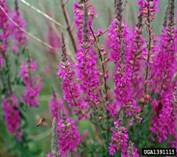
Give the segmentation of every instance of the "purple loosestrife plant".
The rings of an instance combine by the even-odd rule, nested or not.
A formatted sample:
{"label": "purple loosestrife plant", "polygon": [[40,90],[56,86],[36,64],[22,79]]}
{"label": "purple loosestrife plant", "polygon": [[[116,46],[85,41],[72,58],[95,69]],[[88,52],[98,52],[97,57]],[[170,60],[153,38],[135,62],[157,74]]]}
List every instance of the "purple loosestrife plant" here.
{"label": "purple loosestrife plant", "polygon": [[153,92],[157,93],[157,97],[151,105],[152,105],[153,111],[154,116],[152,118],[150,130],[154,134],[158,141],[160,143],[168,139],[169,136],[176,138],[176,117],[177,119],[176,115],[175,102],[172,100],[174,99],[173,94],[176,84],[176,80],[174,80],[174,76],[176,71],[177,71],[177,63],[175,53],[175,36],[174,15],[174,1],[170,0],[169,3],[168,9],[169,13],[167,18],[166,25],[164,25],[164,27],[160,36],[159,46],[159,50],[157,54],[154,58],[154,64],[151,70],[152,70],[152,83],[153,83],[151,87]]}
{"label": "purple loosestrife plant", "polygon": [[107,44],[109,48],[110,52],[110,60],[114,62],[115,65],[114,70],[113,76],[114,84],[114,92],[117,103],[121,108],[123,108],[126,113],[127,117],[132,115],[137,116],[137,115],[140,110],[141,109],[137,106],[136,101],[133,96],[134,91],[132,89],[132,79],[133,71],[129,63],[131,59],[131,53],[132,47],[125,43],[130,42],[130,41],[133,37],[128,28],[125,24],[123,24],[122,18],[122,14],[121,10],[122,6],[121,7],[122,3],[121,1],[116,1],[115,5],[116,9],[119,8],[119,11],[116,12],[116,16],[113,20],[108,30],[108,42]]}
{"label": "purple loosestrife plant", "polygon": [[[82,154],[91,152],[93,156],[99,153],[105,156],[113,156],[115,155],[127,157],[138,157],[141,146],[145,147],[147,143],[150,147],[163,142],[168,145],[175,145],[176,137],[176,116],[176,112],[173,98],[176,81],[174,78],[176,67],[175,51],[176,31],[173,20],[174,16],[174,0],[170,0],[165,22],[166,23],[160,35],[154,35],[152,31],[152,23],[155,18],[155,13],[158,12],[158,0],[138,0],[139,11],[137,23],[135,27],[129,27],[123,17],[124,0],[115,0],[115,16],[110,25],[106,31],[99,31],[95,33],[92,27],[93,20],[96,13],[89,0],[82,0],[73,4],[74,16],[74,24],[77,35],[77,46],[76,61],[71,59],[66,53],[66,47],[62,36],[62,59],[59,65],[57,74],[61,81],[61,85],[64,99],[71,115],[76,117],[76,122],[70,115],[62,115],[58,121],[57,130],[58,149],[60,155],[65,155],[70,152],[71,155]],[[95,138],[91,138],[90,141],[85,141],[85,138],[80,138],[76,128],[77,120],[82,121],[79,113],[85,114],[92,128],[95,132]],[[74,136],[70,137],[71,129],[66,133],[62,129],[70,126],[67,121],[71,121],[74,127],[72,131],[74,131],[79,140],[75,140],[77,147],[72,148]],[[112,74],[107,71],[107,62],[114,65],[114,69]],[[106,38],[105,46],[101,46],[100,38]],[[109,89],[108,82],[112,79],[113,83],[113,89]],[[146,28],[147,40],[144,36],[144,28]],[[96,145],[98,153],[93,149]],[[69,142],[65,142],[67,138],[70,138]],[[71,112],[76,110],[80,112]]]}
{"label": "purple loosestrife plant", "polygon": [[72,61],[68,56],[66,52],[66,49],[64,40],[64,36],[62,34],[62,60],[60,64],[58,66],[58,71],[57,73],[58,77],[62,79],[61,85],[63,92],[64,99],[68,104],[69,107],[73,107],[75,113],[79,115],[78,118],[80,119],[84,117],[84,111],[87,107],[85,103],[82,100],[80,94],[80,89],[78,83],[76,79],[75,66]]}
{"label": "purple loosestrife plant", "polygon": [[96,67],[96,55],[92,48],[86,47],[79,49],[77,53],[77,59],[78,77],[79,81],[81,90],[84,94],[84,101],[89,104],[93,106],[97,105],[97,104],[99,101],[100,94],[99,89],[99,75],[98,71]]}
{"label": "purple loosestrife plant", "polygon": [[[80,12],[77,20],[77,13],[75,16],[75,27],[77,30],[79,35],[78,36],[78,41],[79,47],[77,53],[77,67],[78,79],[80,86],[81,91],[84,93],[84,101],[89,105],[94,105],[94,106],[98,104],[100,100],[99,81],[99,71],[98,71],[96,62],[97,57],[92,46],[93,42],[93,37],[90,28],[91,27],[94,14],[93,7],[89,2],[83,2],[85,3],[78,4],[76,4],[80,6],[74,8],[74,12]],[[80,20],[82,19],[81,23],[77,22],[78,19]],[[78,10],[78,8],[80,9],[82,10]]]}
{"label": "purple loosestrife plant", "polygon": [[[122,0],[114,0],[115,15],[110,22],[109,27],[104,30],[101,28],[96,28],[96,11],[90,0],[78,0],[73,3],[74,27],[75,31],[72,31],[65,1],[61,0],[61,9],[74,52],[72,57],[70,50],[66,48],[64,36],[65,32],[62,33],[61,40],[56,35],[50,22],[55,21],[42,13],[49,21],[47,21],[48,35],[47,45],[41,41],[45,46],[49,45],[55,49],[47,49],[52,53],[57,49],[61,49],[61,60],[57,67],[57,77],[60,81],[62,95],[59,95],[54,89],[48,104],[52,123],[52,129],[51,151],[47,155],[48,157],[87,156],[99,156],[140,157],[140,152],[142,147],[177,147],[177,123],[176,94],[177,84],[176,77],[177,65],[176,54],[177,30],[174,21],[175,0],[169,0],[167,10],[165,16],[162,30],[160,35],[153,33],[153,25],[160,1],[156,0],[137,0],[138,9],[139,7],[137,22],[135,26],[128,25],[124,17],[124,13],[126,6],[126,2]],[[37,65],[30,57],[25,61],[21,62],[19,76],[12,76],[11,67],[13,64],[12,58],[22,55],[21,49],[25,47],[24,51],[26,50],[26,46],[25,23],[19,11],[17,0],[15,0],[15,8],[12,13],[5,0],[0,0],[0,76],[2,87],[2,107],[6,126],[9,133],[15,135],[25,143],[27,141],[22,133],[26,131],[23,125],[25,105],[29,107],[37,107],[39,103],[38,98],[42,85],[42,81],[37,73],[38,72]],[[24,86],[23,94],[16,97],[14,92],[18,86]],[[13,48],[9,47],[12,39]],[[31,154],[27,156],[37,156]],[[21,82],[18,80],[20,75]],[[8,53],[12,51],[17,53]],[[52,58],[54,60],[57,54]],[[66,29],[62,28],[61,32]]]}

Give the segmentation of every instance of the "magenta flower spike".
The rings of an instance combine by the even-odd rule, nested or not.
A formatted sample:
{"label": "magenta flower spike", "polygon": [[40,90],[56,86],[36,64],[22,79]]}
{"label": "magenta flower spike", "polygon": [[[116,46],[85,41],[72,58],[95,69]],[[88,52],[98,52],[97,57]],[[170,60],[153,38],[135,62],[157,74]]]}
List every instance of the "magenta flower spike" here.
{"label": "magenta flower spike", "polygon": [[14,30],[11,33],[13,41],[13,45],[12,49],[14,53],[17,53],[19,45],[21,47],[25,45],[27,38],[27,37],[23,30],[25,29],[25,25],[26,25],[24,20],[18,10],[14,10],[12,13],[12,19],[15,23],[15,24],[11,22],[10,25],[11,30]]}
{"label": "magenta flower spike", "polygon": [[19,107],[17,99],[14,95],[9,95],[11,96],[4,97],[2,101],[2,108],[4,115],[6,126],[7,129],[10,134],[14,134],[16,135],[20,130],[20,114],[18,108]]}
{"label": "magenta flower spike", "polygon": [[75,150],[80,143],[80,136],[77,130],[77,128],[75,124],[74,120],[73,120],[69,118],[64,119],[66,120],[61,120],[61,118],[58,122],[57,127],[58,145],[59,155],[61,155],[63,157],[67,156],[69,152],[71,152],[75,151]]}
{"label": "magenta flower spike", "polygon": [[5,62],[5,56],[4,58],[7,49],[8,47],[8,39],[10,34],[9,23],[8,17],[7,17],[9,10],[6,0],[0,0],[0,42],[1,40],[0,47],[0,71],[3,67]]}
{"label": "magenta flower spike", "polygon": [[137,5],[138,3],[140,13],[146,21],[148,16],[149,17],[150,17],[151,22],[154,18],[155,14],[155,13],[159,11],[158,4],[159,4],[158,0],[137,0]]}
{"label": "magenta flower spike", "polygon": [[[131,52],[135,49],[133,48],[134,40],[132,40],[134,34],[130,32],[130,31],[126,25],[122,22],[117,20],[122,18],[120,16],[118,13],[118,19],[116,18],[114,19],[108,29],[107,38],[107,45],[109,49],[110,55],[110,59],[114,64],[114,71],[113,75],[114,85],[114,93],[117,103],[120,108],[123,108],[125,112],[127,117],[132,115],[137,116],[137,115],[140,110],[141,109],[137,106],[136,101],[135,91],[133,90],[134,86],[133,79],[136,80],[131,76],[136,76],[134,69],[130,63],[132,63],[132,56],[136,54],[133,52]],[[140,62],[138,65],[138,59],[136,62],[137,66],[136,70],[140,73],[138,67],[139,69]],[[136,87],[136,93],[140,93]],[[135,85],[137,85],[140,83],[138,82],[139,83]]]}
{"label": "magenta flower spike", "polygon": [[93,42],[93,36],[91,31],[90,28],[92,25],[93,18],[95,14],[95,10],[92,5],[88,2],[84,2],[79,4],[78,3],[74,3],[74,15],[75,27],[77,31],[78,35],[78,41],[79,47],[77,53],[77,69],[78,79],[82,93],[84,93],[84,100],[87,104],[96,105],[99,101],[100,94],[99,89],[99,73],[97,67],[96,61],[97,57],[94,51],[92,46]]}
{"label": "magenta flower spike", "polygon": [[85,111],[87,107],[83,100],[81,98],[81,93],[78,82],[77,81],[76,77],[76,73],[74,69],[76,69],[75,65],[74,64],[70,58],[68,56],[66,52],[65,44],[64,40],[64,36],[62,34],[62,60],[58,67],[57,75],[61,80],[62,78],[61,85],[63,92],[64,99],[68,104],[68,106],[73,108],[75,113],[78,115],[78,119],[81,119],[86,116],[84,112],[84,109]]}
{"label": "magenta flower spike", "polygon": [[[77,2],[76,1],[73,5],[74,22],[74,25],[77,31],[77,34],[78,44],[82,44],[84,39],[83,40],[84,32],[83,34],[84,28],[84,3],[80,3],[80,4]],[[88,13],[87,18],[86,24],[88,28],[92,25],[93,19],[95,15],[96,11],[95,13],[95,8],[88,2],[86,2],[87,8]],[[86,33],[88,33],[88,37],[91,43],[91,40],[93,43],[93,39],[92,34],[89,30],[89,32]]]}
{"label": "magenta flower spike", "polygon": [[[166,23],[163,28],[159,40],[159,50],[154,59],[153,65],[151,69],[152,75],[152,79],[151,90],[155,93],[157,94],[157,99],[152,102],[153,115],[150,128],[151,131],[155,136],[158,142],[161,143],[165,140],[166,140],[171,136],[175,138],[176,138],[176,132],[175,128],[177,127],[176,120],[177,119],[176,114],[176,108],[173,93],[174,90],[175,92],[176,81],[174,78],[175,74],[177,70],[177,65],[175,48],[176,46],[175,42],[176,40],[174,20],[174,1],[169,1],[169,3],[168,10],[169,14],[166,20]],[[163,79],[158,79],[161,78]]]}
{"label": "magenta flower spike", "polygon": [[121,156],[127,157],[126,156],[126,149],[128,148],[126,148],[128,144],[128,134],[126,128],[124,127],[119,126],[119,122],[118,121],[114,121],[114,129],[112,130],[112,134],[111,141],[109,145],[109,155],[113,156],[117,151],[121,151]]}
{"label": "magenta flower spike", "polygon": [[42,87],[42,84],[40,76],[36,75],[35,77],[33,74],[36,70],[37,67],[35,62],[33,61],[29,58],[27,62],[22,62],[20,69],[20,75],[22,80],[24,84],[24,91],[21,99],[23,103],[30,107],[36,107],[38,104],[39,103],[38,100],[39,93]]}
{"label": "magenta flower spike", "polygon": [[1,45],[1,49],[4,53],[6,51],[8,44],[8,38],[10,34],[9,23],[8,17],[7,17],[9,10],[6,0],[0,0],[0,18],[1,16],[0,21],[0,28],[2,31],[0,33],[0,40],[2,41]]}

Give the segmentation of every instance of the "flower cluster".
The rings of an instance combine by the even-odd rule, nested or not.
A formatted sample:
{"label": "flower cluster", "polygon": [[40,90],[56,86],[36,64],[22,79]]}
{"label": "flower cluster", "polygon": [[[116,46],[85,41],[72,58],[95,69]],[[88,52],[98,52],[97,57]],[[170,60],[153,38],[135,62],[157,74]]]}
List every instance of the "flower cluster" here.
{"label": "flower cluster", "polygon": [[[125,111],[127,116],[133,115],[137,115],[137,114],[140,110],[140,109],[136,104],[136,100],[137,94],[135,97],[135,92],[139,93],[137,86],[138,85],[140,85],[139,81],[141,80],[136,77],[141,76],[142,75],[139,75],[141,70],[139,69],[142,60],[141,56],[142,50],[140,44],[138,43],[138,46],[135,47],[135,46],[139,40],[137,41],[135,35],[135,40],[132,40],[132,38],[134,38],[133,34],[129,31],[127,25],[123,24],[122,23],[121,30],[119,30],[119,22],[116,20],[118,19],[114,19],[109,27],[107,37],[107,43],[110,53],[110,60],[114,62],[115,65],[113,77],[114,81],[114,92],[117,102]],[[125,44],[127,43],[131,41],[129,40],[133,41],[129,44]],[[141,49],[137,53],[138,48]],[[136,90],[132,89],[136,88]],[[136,80],[137,82],[134,81]]]}
{"label": "flower cluster", "polygon": [[171,0],[170,2],[169,0],[168,12],[169,10],[169,15],[167,19],[167,23],[168,23],[163,29],[159,39],[159,50],[154,58],[154,65],[151,70],[152,72],[152,79],[151,90],[155,93],[157,94],[157,99],[153,101],[152,105],[153,111],[154,116],[152,118],[150,130],[156,137],[159,143],[160,143],[165,140],[170,136],[176,137],[175,128],[177,127],[175,122],[176,116],[175,117],[176,112],[174,103],[173,91],[175,90],[176,82],[173,78],[177,69],[177,63],[175,53],[175,34],[174,21],[173,23],[174,17],[174,5]]}
{"label": "flower cluster", "polygon": [[84,97],[84,101],[89,104],[94,105],[96,105],[99,101],[100,94],[99,89],[99,72],[97,68],[96,61],[96,57],[97,57],[92,46],[93,42],[93,36],[90,28],[92,23],[93,18],[95,14],[93,6],[87,2],[85,2],[80,4],[76,3],[74,5],[75,23],[75,27],[78,32],[78,41],[79,47],[77,53],[77,68],[78,78],[80,85],[80,87],[85,96]]}
{"label": "flower cluster", "polygon": [[20,75],[24,84],[25,87],[24,92],[22,98],[22,102],[28,106],[35,107],[38,105],[38,99],[37,99],[42,86],[40,77],[36,75],[37,76],[33,76],[33,72],[35,72],[37,67],[35,62],[33,61],[29,58],[26,62],[22,62],[20,69]]}
{"label": "flower cluster", "polygon": [[119,122],[117,121],[115,121],[114,124],[114,128],[112,132],[112,134],[111,141],[109,147],[109,153],[110,155],[114,155],[116,151],[121,151],[121,156],[124,157],[126,156],[126,148],[128,144],[128,136],[127,129],[124,127],[119,126]]}
{"label": "flower cluster", "polygon": [[90,47],[86,48],[80,48],[77,53],[77,60],[78,78],[80,83],[80,87],[82,91],[85,95],[85,101],[90,104],[93,105],[97,105],[97,104],[99,101],[100,94],[99,91],[99,74],[96,65],[96,55],[92,48],[88,48]]}
{"label": "flower cluster", "polygon": [[142,67],[143,61],[143,53],[144,55],[146,50],[145,48],[145,44],[142,37],[140,28],[136,27],[135,31],[132,38],[131,49],[128,57],[127,58],[127,73],[128,71],[130,72],[129,77],[130,75],[131,84],[131,88],[133,91],[132,93],[134,98],[136,98],[136,102],[141,96],[142,98],[143,90],[143,80],[144,82],[143,73],[143,65]]}
{"label": "flower cluster", "polygon": [[[87,6],[84,6],[84,3],[79,3],[75,2],[73,5],[74,22],[76,30],[77,30],[77,35],[78,43],[82,44],[84,39],[83,36],[84,38],[84,27],[85,27],[84,25],[88,26],[88,29],[92,24],[92,22],[95,15],[95,9],[88,1],[85,5]],[[88,8],[87,9],[87,14],[88,12],[86,24],[84,24],[84,15],[85,11],[84,7]],[[91,32],[89,31],[87,31],[89,40],[92,40],[93,42],[93,38],[89,35],[91,35]]]}
{"label": "flower cluster", "polygon": [[12,37],[11,38],[13,42],[13,46],[12,49],[15,53],[20,46],[22,47],[26,42],[27,37],[23,30],[24,30],[25,26],[25,23],[18,9],[18,4],[16,0],[15,3],[15,9],[12,13],[10,10],[5,0],[1,0],[0,3],[0,18],[1,16],[0,23],[0,31],[1,29],[0,38],[1,42],[0,46],[1,51],[0,56],[0,67],[2,67],[5,53],[8,47],[8,41],[10,38],[8,37]]}
{"label": "flower cluster", "polygon": [[57,73],[58,77],[62,79],[61,85],[63,92],[64,99],[68,104],[69,107],[73,107],[74,108],[74,112],[79,116],[78,118],[80,119],[84,117],[84,111],[87,107],[85,103],[82,100],[80,94],[80,89],[78,83],[76,79],[75,66],[72,61],[69,57],[66,52],[65,41],[64,42],[64,38],[62,35],[62,62],[58,65],[58,69]]}
{"label": "flower cluster", "polygon": [[138,150],[137,149],[132,142],[129,142],[127,150],[127,157],[139,157]]}
{"label": "flower cluster", "polygon": [[154,115],[153,115],[150,128],[151,132],[156,136],[156,138],[160,144],[163,140],[165,140],[170,136],[174,136],[175,138],[175,129],[176,127],[175,116],[173,112],[173,105],[171,101],[172,99],[168,92],[164,92],[161,94],[161,98],[159,100],[155,100],[152,104],[153,110],[152,110]]}
{"label": "flower cluster", "polygon": [[[160,143],[164,140],[170,135],[175,135],[175,129],[176,127],[175,120],[174,105],[172,101],[173,100],[171,87],[172,89],[173,87],[173,86],[170,81],[171,78],[172,80],[172,77],[167,78],[168,77],[167,73],[166,75],[167,80],[162,80],[165,81],[161,84],[159,84],[157,81],[156,87],[158,87],[154,90],[159,90],[160,93],[157,100],[154,100],[154,102],[152,104],[154,116],[152,117],[151,130],[155,135],[157,135],[158,140]],[[159,88],[158,84],[161,86]],[[163,72],[165,72],[164,70],[163,68]]]}
{"label": "flower cluster", "polygon": [[19,131],[20,127],[20,113],[18,107],[19,107],[17,99],[14,95],[9,95],[11,96],[4,97],[2,101],[2,107],[4,114],[5,121],[7,129],[10,134],[17,134],[20,130]]}
{"label": "flower cluster", "polygon": [[8,6],[6,0],[0,0],[0,18],[1,16],[0,21],[0,28],[1,32],[0,33],[1,46],[1,50],[2,52],[0,53],[4,52],[6,51],[8,44],[8,38],[10,33],[9,30],[9,21],[7,16],[8,14],[8,10],[9,12]]}
{"label": "flower cluster", "polygon": [[80,141],[80,136],[77,130],[77,128],[75,124],[74,120],[70,119],[71,118],[67,118],[64,120],[59,120],[57,124],[57,128],[58,142],[58,146],[59,154],[63,157],[67,156],[68,152],[72,152],[75,151],[76,147],[79,145]]}
{"label": "flower cluster", "polygon": [[139,8],[140,13],[144,18],[146,21],[148,17],[149,18],[151,19],[149,20],[153,20],[155,15],[155,12],[159,11],[158,10],[158,0],[137,0],[137,1]]}
{"label": "flower cluster", "polygon": [[5,61],[3,60],[5,60],[4,55],[5,57],[5,53],[7,49],[8,45],[9,29],[9,23],[8,18],[6,14],[7,13],[8,15],[8,9],[9,11],[7,3],[5,0],[0,0],[0,18],[1,16],[0,21],[0,68],[1,70],[3,66]]}
{"label": "flower cluster", "polygon": [[69,106],[76,106],[76,107],[81,105],[79,89],[77,82],[75,80],[75,72],[73,70],[73,66],[74,66],[70,60],[68,60],[62,63],[58,66],[58,74],[57,72],[58,77],[63,79],[62,81],[62,85],[61,85],[63,90],[64,98],[65,101],[67,101]]}
{"label": "flower cluster", "polygon": [[12,34],[11,32],[13,41],[13,47],[12,49],[14,53],[16,53],[18,49],[19,45],[21,46],[25,44],[26,42],[27,37],[25,33],[21,30],[23,29],[24,31],[25,27],[25,23],[24,20],[21,15],[22,14],[19,14],[18,10],[16,10],[12,13],[11,17],[12,15],[12,21],[13,19],[14,23],[10,23],[10,27],[12,31],[13,30]]}

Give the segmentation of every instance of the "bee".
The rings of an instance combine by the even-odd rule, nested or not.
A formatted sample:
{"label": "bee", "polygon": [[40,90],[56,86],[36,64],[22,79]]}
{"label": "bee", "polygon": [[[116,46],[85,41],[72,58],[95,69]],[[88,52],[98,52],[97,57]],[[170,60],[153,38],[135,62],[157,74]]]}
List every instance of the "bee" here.
{"label": "bee", "polygon": [[40,117],[40,119],[39,117],[36,123],[36,127],[39,127],[44,126],[48,123],[46,123],[46,119],[44,117]]}

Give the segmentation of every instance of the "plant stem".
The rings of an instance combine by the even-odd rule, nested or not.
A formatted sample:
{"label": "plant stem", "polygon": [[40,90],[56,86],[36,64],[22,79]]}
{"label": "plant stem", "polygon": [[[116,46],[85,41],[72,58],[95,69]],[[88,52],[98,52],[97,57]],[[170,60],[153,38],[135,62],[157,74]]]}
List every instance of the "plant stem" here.
{"label": "plant stem", "polygon": [[10,76],[10,70],[8,58],[4,53],[4,58],[7,72],[7,84],[9,92],[7,94],[11,95],[12,94],[12,90]]}
{"label": "plant stem", "polygon": [[61,7],[62,11],[65,21],[67,29],[67,31],[69,35],[73,48],[76,54],[77,49],[75,40],[73,34],[71,30],[71,28],[68,17],[65,7],[65,4],[63,0],[61,0]]}
{"label": "plant stem", "polygon": [[103,81],[105,93],[105,100],[107,103],[108,99],[108,88],[106,76],[106,70],[104,62],[104,59],[101,53],[102,51],[100,47],[99,48],[99,44],[96,36],[95,35],[93,30],[91,26],[90,29],[94,38],[96,47],[98,51],[99,57],[101,62],[101,66],[103,74]]}
{"label": "plant stem", "polygon": [[146,64],[147,64],[146,68],[145,79],[145,93],[147,93],[147,84],[149,72],[149,64],[151,55],[152,43],[152,30],[151,26],[150,13],[150,1],[148,0],[148,4],[147,8],[148,6],[147,19],[147,24],[148,38],[148,53],[147,60]]}

